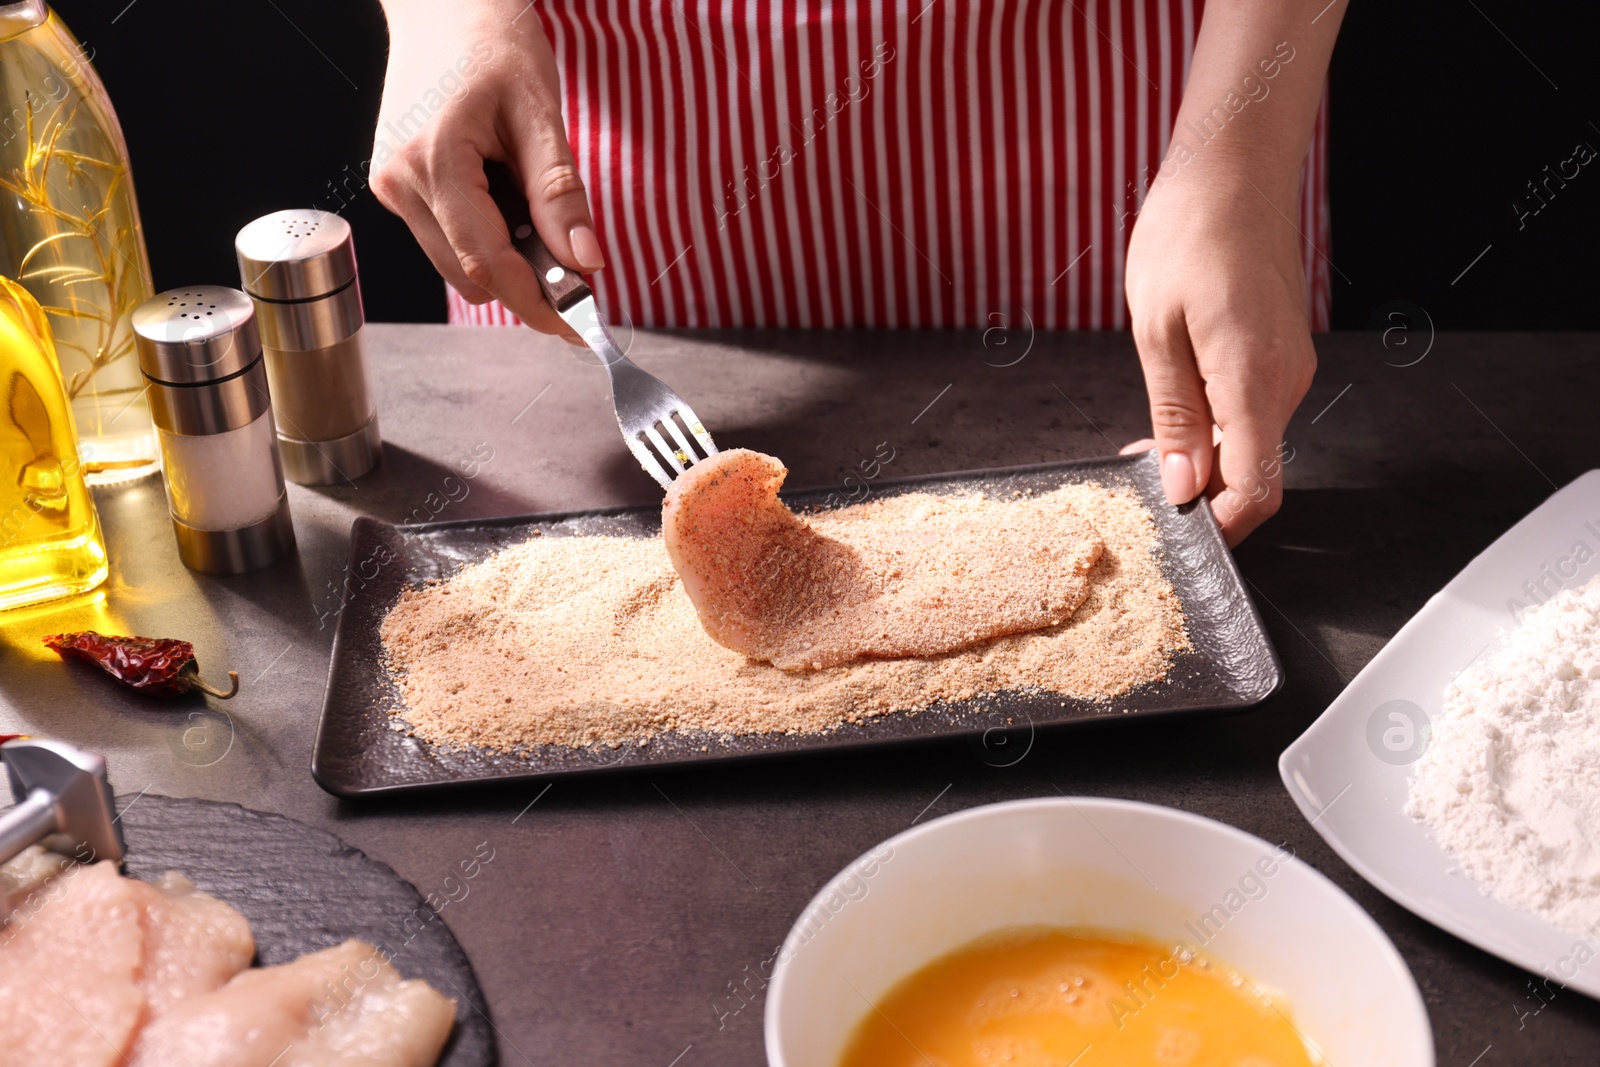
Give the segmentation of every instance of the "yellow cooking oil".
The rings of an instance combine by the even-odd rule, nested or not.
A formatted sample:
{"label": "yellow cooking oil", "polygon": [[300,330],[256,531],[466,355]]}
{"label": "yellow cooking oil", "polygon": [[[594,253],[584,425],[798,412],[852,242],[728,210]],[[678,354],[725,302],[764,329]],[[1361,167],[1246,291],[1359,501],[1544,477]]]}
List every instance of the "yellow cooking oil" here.
{"label": "yellow cooking oil", "polygon": [[0,0],[0,274],[17,280],[37,299],[49,321],[76,427],[85,480],[91,485],[122,483],[157,472],[160,454],[131,328],[131,311],[154,292],[126,145],[114,108],[86,50],[43,0]]}
{"label": "yellow cooking oil", "polygon": [[839,1067],[1059,1067],[1312,1067],[1312,1056],[1283,1005],[1243,975],[1182,947],[1165,947],[1138,937],[1047,928],[1022,928],[998,932],[938,959],[901,981],[862,1016]]}
{"label": "yellow cooking oil", "polygon": [[0,610],[81,593],[100,585],[108,575],[108,564],[99,519],[79,461],[73,417],[45,315],[31,294],[10,279],[0,276]]}

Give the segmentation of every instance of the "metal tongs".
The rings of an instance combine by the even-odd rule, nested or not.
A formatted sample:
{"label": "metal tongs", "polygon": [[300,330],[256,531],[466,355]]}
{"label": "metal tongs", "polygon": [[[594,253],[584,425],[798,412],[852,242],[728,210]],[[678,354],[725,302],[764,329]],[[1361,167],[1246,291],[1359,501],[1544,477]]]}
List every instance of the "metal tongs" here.
{"label": "metal tongs", "polygon": [[126,851],[102,757],[57,740],[19,739],[0,745],[0,758],[4,763],[16,805],[0,817],[0,864],[10,860],[30,846],[54,834],[64,835],[70,854],[84,862],[107,860],[120,863]]}
{"label": "metal tongs", "polygon": [[528,204],[509,168],[500,163],[485,162],[491,195],[508,225],[512,245],[534,269],[547,301],[599,358],[609,376],[615,412],[625,442],[646,471],[665,488],[689,466],[718,452],[711,436],[686,402],[664,383],[631,362],[613,340],[597,307],[593,292],[578,273],[560,264],[544,245],[532,223]]}

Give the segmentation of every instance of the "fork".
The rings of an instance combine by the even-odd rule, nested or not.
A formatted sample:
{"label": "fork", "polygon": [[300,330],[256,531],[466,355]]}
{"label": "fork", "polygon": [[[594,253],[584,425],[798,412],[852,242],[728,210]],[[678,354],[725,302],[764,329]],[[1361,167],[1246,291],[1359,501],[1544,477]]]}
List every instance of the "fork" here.
{"label": "fork", "polygon": [[616,417],[625,442],[645,471],[665,488],[690,466],[718,452],[710,434],[687,403],[662,381],[637,366],[618,348],[599,312],[592,290],[577,272],[560,264],[537,235],[526,200],[505,164],[485,162],[490,191],[508,226],[512,245],[534,269],[544,295],[553,308],[599,358],[608,375]]}

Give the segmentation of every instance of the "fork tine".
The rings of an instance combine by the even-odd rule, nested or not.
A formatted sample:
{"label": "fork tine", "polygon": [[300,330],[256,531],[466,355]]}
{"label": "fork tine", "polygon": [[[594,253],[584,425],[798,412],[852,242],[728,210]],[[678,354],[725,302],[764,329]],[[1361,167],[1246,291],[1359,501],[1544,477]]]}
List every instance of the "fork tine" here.
{"label": "fork tine", "polygon": [[626,439],[629,448],[644,469],[649,474],[664,488],[670,488],[674,477],[661,464],[652,449],[639,437]]}
{"label": "fork tine", "polygon": [[653,423],[643,431],[669,465],[675,470],[677,474],[682,474],[686,469],[684,462],[667,442]]}
{"label": "fork tine", "polygon": [[699,444],[706,457],[717,454],[718,450],[709,433],[689,406],[679,398],[677,411],[692,435]]}
{"label": "fork tine", "polygon": [[669,413],[661,422],[668,430],[681,448],[681,455],[687,459],[688,465],[692,465],[703,457],[697,453],[682,430],[673,414]]}
{"label": "fork tine", "polygon": [[646,471],[668,489],[676,477],[704,458],[716,454],[717,448],[700,420],[682,399],[662,381],[638,367],[618,351],[615,358],[604,364],[610,380],[613,403],[626,443]]}

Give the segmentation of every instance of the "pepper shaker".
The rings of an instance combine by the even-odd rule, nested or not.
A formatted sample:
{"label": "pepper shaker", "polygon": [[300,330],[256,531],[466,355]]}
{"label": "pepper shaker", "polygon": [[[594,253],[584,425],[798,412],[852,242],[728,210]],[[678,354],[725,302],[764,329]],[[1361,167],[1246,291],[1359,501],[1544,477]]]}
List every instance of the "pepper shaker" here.
{"label": "pepper shaker", "polygon": [[244,290],[255,300],[265,352],[282,459],[288,480],[307,485],[326,485],[351,480],[371,470],[381,459],[381,441],[364,345],[364,317],[350,224],[334,213],[309,209],[280,211],[257,219],[238,232],[235,245]]}
{"label": "pepper shaker", "polygon": [[132,315],[135,342],[162,451],[168,501],[182,562],[192,569],[211,574],[235,574],[266,566],[294,546],[294,534],[277,446],[267,377],[253,301],[241,291],[221,286],[203,285],[160,293],[141,304]]}

